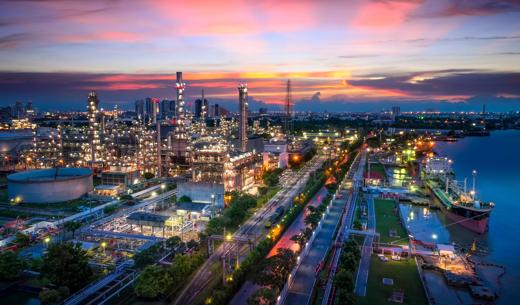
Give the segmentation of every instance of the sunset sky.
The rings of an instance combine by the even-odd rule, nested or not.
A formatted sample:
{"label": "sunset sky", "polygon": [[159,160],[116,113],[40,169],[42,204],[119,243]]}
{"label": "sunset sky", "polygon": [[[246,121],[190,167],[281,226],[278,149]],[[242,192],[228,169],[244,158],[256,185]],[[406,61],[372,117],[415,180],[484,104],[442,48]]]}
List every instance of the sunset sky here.
{"label": "sunset sky", "polygon": [[55,0],[27,1],[2,0],[0,4],[0,105],[11,105],[17,100],[30,100],[42,109],[83,109],[88,90],[98,90],[102,102],[111,105],[117,103],[130,110],[135,99],[149,96],[173,98],[175,71],[183,71],[190,98],[195,98],[203,87],[209,99],[236,101],[238,81],[249,83],[251,99],[271,104],[283,102],[286,79],[292,79],[294,99],[301,103],[371,103],[383,101],[406,103],[463,102],[476,97],[485,97],[490,102],[511,103],[513,108],[520,109],[520,0],[489,1],[485,0],[377,0],[351,1],[347,0],[207,1],[103,1],[99,0],[79,1]]}

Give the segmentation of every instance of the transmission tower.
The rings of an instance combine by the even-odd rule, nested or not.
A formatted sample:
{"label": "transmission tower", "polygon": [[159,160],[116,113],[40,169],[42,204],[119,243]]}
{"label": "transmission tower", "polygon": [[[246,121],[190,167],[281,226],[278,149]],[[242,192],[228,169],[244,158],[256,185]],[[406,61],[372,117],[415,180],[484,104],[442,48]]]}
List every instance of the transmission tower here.
{"label": "transmission tower", "polygon": [[292,95],[291,82],[289,79],[287,82],[286,93],[285,106],[284,127],[284,131],[288,140],[289,136],[289,135],[293,133],[293,106]]}

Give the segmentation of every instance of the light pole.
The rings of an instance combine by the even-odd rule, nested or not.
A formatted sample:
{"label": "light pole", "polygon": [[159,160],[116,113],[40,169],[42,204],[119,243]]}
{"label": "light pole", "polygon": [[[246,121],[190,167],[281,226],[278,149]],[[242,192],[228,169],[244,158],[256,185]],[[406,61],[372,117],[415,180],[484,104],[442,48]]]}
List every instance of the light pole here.
{"label": "light pole", "polygon": [[44,238],[44,243],[46,247],[47,249],[49,244],[50,243],[51,239],[51,238],[48,236]]}
{"label": "light pole", "polygon": [[478,171],[474,170],[472,172],[473,179],[472,192],[471,191],[472,195],[472,199],[475,200],[475,196],[476,190],[475,191],[476,183],[476,178],[477,172]]}

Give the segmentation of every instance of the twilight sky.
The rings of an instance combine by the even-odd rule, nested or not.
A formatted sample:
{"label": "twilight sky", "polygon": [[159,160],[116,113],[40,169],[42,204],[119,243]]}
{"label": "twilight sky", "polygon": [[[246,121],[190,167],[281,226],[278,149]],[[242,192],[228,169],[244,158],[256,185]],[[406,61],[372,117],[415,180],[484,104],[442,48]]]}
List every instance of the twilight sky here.
{"label": "twilight sky", "polygon": [[210,100],[233,101],[237,99],[237,82],[248,82],[252,99],[269,104],[278,104],[283,101],[286,79],[292,79],[294,99],[300,104],[314,110],[333,105],[367,105],[381,103],[430,106],[440,102],[484,102],[520,110],[520,0],[458,0],[354,0],[196,1],[145,1],[1,0],[0,5],[0,105],[14,104],[15,100],[31,100],[40,109],[83,109],[88,90],[95,89],[106,106],[116,104],[130,109],[135,99],[149,96],[174,97],[175,71],[184,71],[189,97],[193,100],[203,87]]}

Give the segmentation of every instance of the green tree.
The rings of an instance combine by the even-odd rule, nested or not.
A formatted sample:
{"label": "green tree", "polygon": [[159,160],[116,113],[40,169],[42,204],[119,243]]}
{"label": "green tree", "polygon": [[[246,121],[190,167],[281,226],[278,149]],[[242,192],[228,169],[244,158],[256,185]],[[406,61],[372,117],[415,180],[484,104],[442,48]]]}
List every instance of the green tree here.
{"label": "green tree", "polygon": [[15,279],[19,277],[21,272],[25,266],[25,263],[19,258],[17,254],[11,251],[5,251],[0,253],[0,280],[11,280]]}
{"label": "green tree", "polygon": [[195,270],[201,265],[204,260],[201,254],[196,254],[192,255],[177,255],[172,263],[169,270],[175,283],[181,283]]}
{"label": "green tree", "polygon": [[339,289],[349,291],[347,292],[352,292],[354,288],[354,281],[352,272],[344,268],[340,267],[339,271],[336,274],[334,279],[334,283]]}
{"label": "green tree", "polygon": [[68,231],[72,232],[72,237],[74,240],[75,235],[75,231],[81,228],[82,224],[80,222],[74,221],[69,221],[65,223],[64,224],[64,228],[67,232]]}
{"label": "green tree", "polygon": [[275,289],[281,289],[285,283],[291,271],[296,263],[296,259],[293,251],[289,249],[280,248],[277,254],[271,257],[264,261],[264,265],[261,271],[258,273],[254,279],[255,283]]}
{"label": "green tree", "polygon": [[156,244],[138,253],[134,256],[134,265],[139,269],[141,269],[149,265],[153,264],[159,259],[163,249],[162,248],[161,244]]}
{"label": "green tree", "polygon": [[14,242],[18,245],[24,247],[22,246],[26,246],[30,244],[30,239],[29,235],[19,232],[17,233],[16,233]]}
{"label": "green tree", "polygon": [[46,290],[42,290],[39,294],[39,298],[43,305],[44,304],[59,304],[62,300],[61,295],[58,290],[52,289],[48,289]]}
{"label": "green tree", "polygon": [[155,176],[153,173],[147,172],[143,174],[143,178],[147,180],[154,178]]}
{"label": "green tree", "polygon": [[137,279],[134,288],[134,292],[139,296],[147,298],[156,298],[170,290],[174,283],[172,278],[168,270],[160,266],[154,265],[149,265],[143,270]]}
{"label": "green tree", "polygon": [[178,202],[182,202],[180,203],[187,202],[192,202],[192,200],[189,196],[185,195],[183,195],[183,196],[179,198]]}
{"label": "green tree", "polygon": [[182,243],[182,241],[180,237],[178,236],[172,236],[166,240],[166,246],[171,249],[175,249],[179,247]]}
{"label": "green tree", "polygon": [[278,292],[275,290],[268,288],[263,287],[258,290],[252,295],[247,299],[247,304],[250,305],[275,305],[277,300]]}
{"label": "green tree", "polygon": [[81,249],[80,244],[65,243],[60,244],[53,244],[49,245],[47,253],[44,255],[42,269],[41,273],[43,277],[48,279],[52,284],[59,286],[64,286],[69,288],[71,292],[75,292],[89,283],[93,276],[93,272],[88,263],[88,259],[86,251]]}

